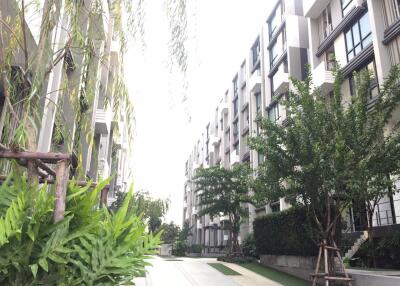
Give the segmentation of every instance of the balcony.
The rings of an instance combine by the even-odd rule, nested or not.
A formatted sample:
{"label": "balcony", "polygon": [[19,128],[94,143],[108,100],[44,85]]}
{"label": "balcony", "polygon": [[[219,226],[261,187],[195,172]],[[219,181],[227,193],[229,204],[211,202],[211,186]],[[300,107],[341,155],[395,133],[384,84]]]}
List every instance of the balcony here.
{"label": "balcony", "polygon": [[230,153],[230,161],[231,165],[235,164],[236,163],[240,163],[240,159],[238,153],[237,155],[236,151],[234,151]]}
{"label": "balcony", "polygon": [[261,76],[261,71],[259,67],[258,69],[254,71],[254,72],[249,79],[249,88],[251,92],[260,92],[261,90],[261,81],[262,83]]}
{"label": "balcony", "polygon": [[108,109],[98,109],[96,110],[95,127],[95,132],[99,134],[107,134],[110,132],[111,126],[112,116],[112,112],[110,108],[106,108]]}
{"label": "balcony", "polygon": [[328,70],[327,66],[325,61],[323,61],[313,70],[312,75],[315,87],[316,87],[320,88],[322,96],[323,95],[325,95],[332,91],[334,84],[334,77],[332,71]]}
{"label": "balcony", "polygon": [[329,4],[331,0],[306,0],[304,1],[303,2],[303,9],[306,17],[311,18],[318,18],[324,8]]}
{"label": "balcony", "polygon": [[284,93],[288,91],[289,87],[289,75],[285,68],[283,64],[281,64],[277,71],[274,75],[273,77],[273,81],[274,95],[279,95]]}

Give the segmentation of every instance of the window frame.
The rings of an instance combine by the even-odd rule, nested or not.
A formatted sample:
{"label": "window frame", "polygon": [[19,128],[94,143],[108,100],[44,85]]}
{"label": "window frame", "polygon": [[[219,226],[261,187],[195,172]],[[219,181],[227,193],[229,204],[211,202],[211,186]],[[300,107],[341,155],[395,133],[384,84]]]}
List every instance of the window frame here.
{"label": "window frame", "polygon": [[[369,25],[370,29],[366,36],[362,37],[362,27],[360,24],[360,20],[364,18],[362,17],[367,17],[367,18],[369,22],[369,15],[368,11],[365,13],[354,22],[344,33],[346,50],[346,54],[347,62],[351,61],[354,57],[355,57],[363,50],[372,43],[372,32],[370,22]],[[354,33],[353,28],[357,26],[359,41],[355,44],[354,37]],[[351,37],[351,42],[352,46],[350,50],[349,51],[348,35],[352,36]],[[363,43],[369,38],[370,38],[369,42],[366,44]],[[361,48],[360,49],[357,53],[356,50],[359,46]],[[349,58],[349,56],[351,53],[353,57]]]}
{"label": "window frame", "polygon": [[350,5],[354,4],[353,0],[349,0],[347,4],[344,6],[343,7],[344,1],[345,0],[341,0],[341,5],[342,17],[344,17],[348,14],[351,9]]}
{"label": "window frame", "polygon": [[[267,115],[269,120],[270,120],[276,124],[279,120],[281,117],[279,107],[279,102],[277,102],[272,105],[271,106],[268,110],[268,114]],[[271,120],[272,110],[273,112],[274,118],[272,119]]]}
{"label": "window frame", "polygon": [[[374,58],[370,61],[368,61],[368,63],[364,65],[360,68],[356,70],[355,71],[355,72],[359,72],[365,69],[368,69],[369,64],[373,64],[373,72],[375,75],[375,79],[371,81],[370,87],[369,90],[369,99],[367,100],[371,101],[375,98],[372,92],[375,88],[377,88],[379,93],[379,84],[377,76],[377,72],[375,59]],[[350,93],[351,96],[354,96],[356,91],[355,90],[355,84],[353,75],[352,73],[349,77],[349,81]]]}

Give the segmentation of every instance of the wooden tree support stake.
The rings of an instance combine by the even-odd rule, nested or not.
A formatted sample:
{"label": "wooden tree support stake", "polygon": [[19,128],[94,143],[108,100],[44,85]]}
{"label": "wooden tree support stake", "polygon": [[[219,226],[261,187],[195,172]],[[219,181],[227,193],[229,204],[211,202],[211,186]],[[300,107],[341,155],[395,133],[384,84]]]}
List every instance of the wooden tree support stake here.
{"label": "wooden tree support stake", "polygon": [[[333,246],[329,246],[326,239],[325,238],[319,247],[319,252],[315,269],[315,273],[311,274],[312,280],[312,286],[316,286],[317,279],[320,278],[325,280],[325,286],[331,286],[330,281],[344,281],[347,285],[352,286],[351,282],[355,279],[350,278],[345,268],[339,249],[333,240]],[[343,269],[345,277],[335,276],[335,273],[330,273],[329,268],[329,260],[328,251],[333,251],[340,262],[340,264]],[[324,256],[324,273],[319,272],[321,262],[322,252]]]}
{"label": "wooden tree support stake", "polygon": [[56,173],[55,196],[55,203],[53,219],[54,223],[56,223],[64,219],[66,199],[66,193],[67,185],[69,177],[69,167],[68,169],[69,161],[65,159],[57,162],[56,167]]}

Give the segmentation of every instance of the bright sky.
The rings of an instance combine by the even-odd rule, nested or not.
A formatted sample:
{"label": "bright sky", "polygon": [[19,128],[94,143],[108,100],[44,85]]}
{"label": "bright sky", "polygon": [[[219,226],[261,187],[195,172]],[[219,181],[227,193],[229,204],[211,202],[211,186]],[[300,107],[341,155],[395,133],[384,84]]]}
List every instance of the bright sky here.
{"label": "bright sky", "polygon": [[[146,189],[155,197],[171,199],[171,206],[166,220],[181,224],[182,220],[183,194],[185,178],[184,171],[185,163],[196,141],[204,131],[207,123],[213,116],[213,112],[254,41],[275,0],[188,0],[191,15],[189,15],[189,34],[188,49],[189,65],[187,78],[189,85],[186,92],[181,87],[181,77],[177,71],[170,72],[167,64],[169,55],[167,47],[168,35],[168,25],[163,8],[162,1],[146,1],[145,41],[147,46],[143,49],[132,45],[125,59],[125,72],[129,90],[134,102],[136,119],[136,134],[132,162],[135,190]],[[187,99],[184,103],[182,99],[186,94]]]}

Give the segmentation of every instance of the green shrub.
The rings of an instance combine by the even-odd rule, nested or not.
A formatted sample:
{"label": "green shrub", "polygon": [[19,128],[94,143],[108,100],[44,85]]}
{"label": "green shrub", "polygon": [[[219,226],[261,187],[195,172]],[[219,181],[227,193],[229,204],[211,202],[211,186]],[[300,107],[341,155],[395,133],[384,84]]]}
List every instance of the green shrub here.
{"label": "green shrub", "polygon": [[375,238],[373,240],[369,240],[363,243],[353,259],[350,261],[350,265],[356,267],[374,267],[392,269],[400,269],[400,231],[395,231],[388,234],[383,237]]}
{"label": "green shrub", "polygon": [[271,214],[258,218],[254,222],[254,235],[256,248],[258,254],[283,255],[308,256],[316,256],[318,253],[318,248],[316,242],[318,241],[316,233],[312,230],[310,221],[304,209],[293,207],[292,208],[278,213]]}
{"label": "green shrub", "polygon": [[242,251],[245,256],[254,257],[258,257],[257,251],[256,250],[256,246],[255,239],[253,234],[249,234],[243,241],[241,245]]}
{"label": "green shrub", "polygon": [[69,184],[67,193],[65,219],[54,225],[52,221],[53,214],[54,196],[52,192],[48,192],[48,186],[31,186],[26,183],[26,178],[18,174],[10,176],[0,187],[0,285],[122,285],[131,285],[134,277],[141,276],[144,272],[146,255],[152,253],[158,244],[159,238],[146,234],[146,227],[142,219],[128,210],[128,205],[133,192],[129,192],[121,208],[114,214],[108,212],[106,208],[99,208],[99,193],[108,184],[109,180],[104,181],[91,191],[88,187],[79,187],[73,183]]}
{"label": "green shrub", "polygon": [[186,242],[187,241],[177,241],[174,245],[174,247],[172,253],[175,256],[185,256],[187,251],[188,251],[188,246]]}
{"label": "green shrub", "polygon": [[197,244],[193,244],[189,247],[188,252],[191,253],[201,253],[203,248],[202,245]]}

